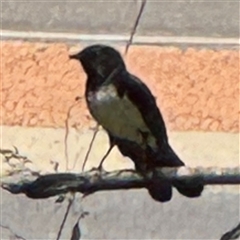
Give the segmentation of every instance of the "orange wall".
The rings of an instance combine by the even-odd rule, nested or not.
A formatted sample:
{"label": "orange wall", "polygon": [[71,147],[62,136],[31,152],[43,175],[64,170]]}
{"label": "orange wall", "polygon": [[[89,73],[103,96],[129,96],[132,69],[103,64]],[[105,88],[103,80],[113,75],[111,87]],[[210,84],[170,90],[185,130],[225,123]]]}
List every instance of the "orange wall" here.
{"label": "orange wall", "polygon": [[[171,47],[132,46],[126,59],[128,69],[147,83],[156,97],[169,130],[194,130],[239,132],[239,50],[220,50],[216,51],[204,49],[200,50],[190,48],[185,51]],[[1,117],[3,125],[11,125],[60,127],[64,126],[66,117],[69,107],[75,104],[71,111],[69,124],[79,126],[94,126],[83,99],[75,103],[75,96],[83,96],[86,77],[81,67],[76,61],[68,59],[69,46],[62,44],[33,43],[16,41],[2,41],[1,60],[2,66],[0,71],[1,81],[1,109]]]}

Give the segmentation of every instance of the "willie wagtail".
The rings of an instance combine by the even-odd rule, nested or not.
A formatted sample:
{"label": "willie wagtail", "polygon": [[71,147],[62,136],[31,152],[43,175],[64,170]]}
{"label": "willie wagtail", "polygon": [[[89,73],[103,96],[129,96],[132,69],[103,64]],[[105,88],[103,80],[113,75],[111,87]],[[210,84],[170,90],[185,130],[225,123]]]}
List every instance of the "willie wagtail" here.
{"label": "willie wagtail", "polygon": [[118,149],[123,155],[128,157],[134,162],[136,170],[142,175],[146,177],[146,172],[153,171],[153,177],[148,182],[147,188],[151,196],[156,200],[161,202],[170,201],[172,194],[172,185],[175,186],[180,193],[188,197],[196,197],[200,196],[203,189],[203,183],[200,181],[175,181],[171,182],[154,176],[154,169],[158,167],[173,167],[184,166],[184,164],[175,153],[169,144],[165,124],[162,116],[158,108],[154,97],[146,85],[139,79],[127,71],[125,64],[119,52],[111,47],[103,45],[92,45],[78,53],[69,57],[75,59],[81,63],[84,70],[87,75],[87,79],[85,95],[88,107],[92,115],[99,124],[107,131],[110,141],[110,149],[101,162],[101,166],[104,159],[111,150],[113,146],[117,145]]}

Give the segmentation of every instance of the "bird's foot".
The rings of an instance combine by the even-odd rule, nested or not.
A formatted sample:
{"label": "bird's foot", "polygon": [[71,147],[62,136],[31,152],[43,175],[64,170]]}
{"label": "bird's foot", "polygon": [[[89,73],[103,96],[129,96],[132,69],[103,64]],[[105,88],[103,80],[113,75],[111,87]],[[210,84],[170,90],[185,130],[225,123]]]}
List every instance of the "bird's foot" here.
{"label": "bird's foot", "polygon": [[90,170],[94,172],[94,176],[100,178],[106,173],[106,172],[102,166],[101,165],[97,166],[99,167],[93,168]]}
{"label": "bird's foot", "polygon": [[101,163],[96,169],[97,172],[98,170],[101,176],[103,174],[106,173],[105,169],[103,167]]}

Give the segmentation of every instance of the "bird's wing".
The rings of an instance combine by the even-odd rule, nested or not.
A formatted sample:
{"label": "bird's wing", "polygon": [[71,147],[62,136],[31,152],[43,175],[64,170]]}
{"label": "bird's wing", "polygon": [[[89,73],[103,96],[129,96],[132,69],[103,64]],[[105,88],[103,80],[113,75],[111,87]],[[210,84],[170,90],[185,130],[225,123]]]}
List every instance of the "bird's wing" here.
{"label": "bird's wing", "polygon": [[156,101],[149,89],[141,80],[134,76],[126,72],[121,78],[117,78],[115,82],[120,96],[126,95],[132,103],[136,106],[140,113],[146,125],[149,129],[152,134],[156,139],[159,147],[163,144],[168,142],[167,134],[165,124],[162,116],[157,106]]}

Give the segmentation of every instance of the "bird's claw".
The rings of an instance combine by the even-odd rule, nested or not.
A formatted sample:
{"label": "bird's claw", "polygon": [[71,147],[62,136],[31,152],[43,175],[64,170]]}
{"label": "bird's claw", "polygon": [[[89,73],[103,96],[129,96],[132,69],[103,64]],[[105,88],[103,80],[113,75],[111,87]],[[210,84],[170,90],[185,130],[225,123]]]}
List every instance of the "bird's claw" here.
{"label": "bird's claw", "polygon": [[106,173],[105,169],[100,165],[97,167],[92,168],[91,172],[92,171],[93,171],[97,174],[96,175],[100,177]]}
{"label": "bird's claw", "polygon": [[102,165],[100,165],[95,169],[99,171],[102,176],[103,173],[107,173],[106,172]]}

